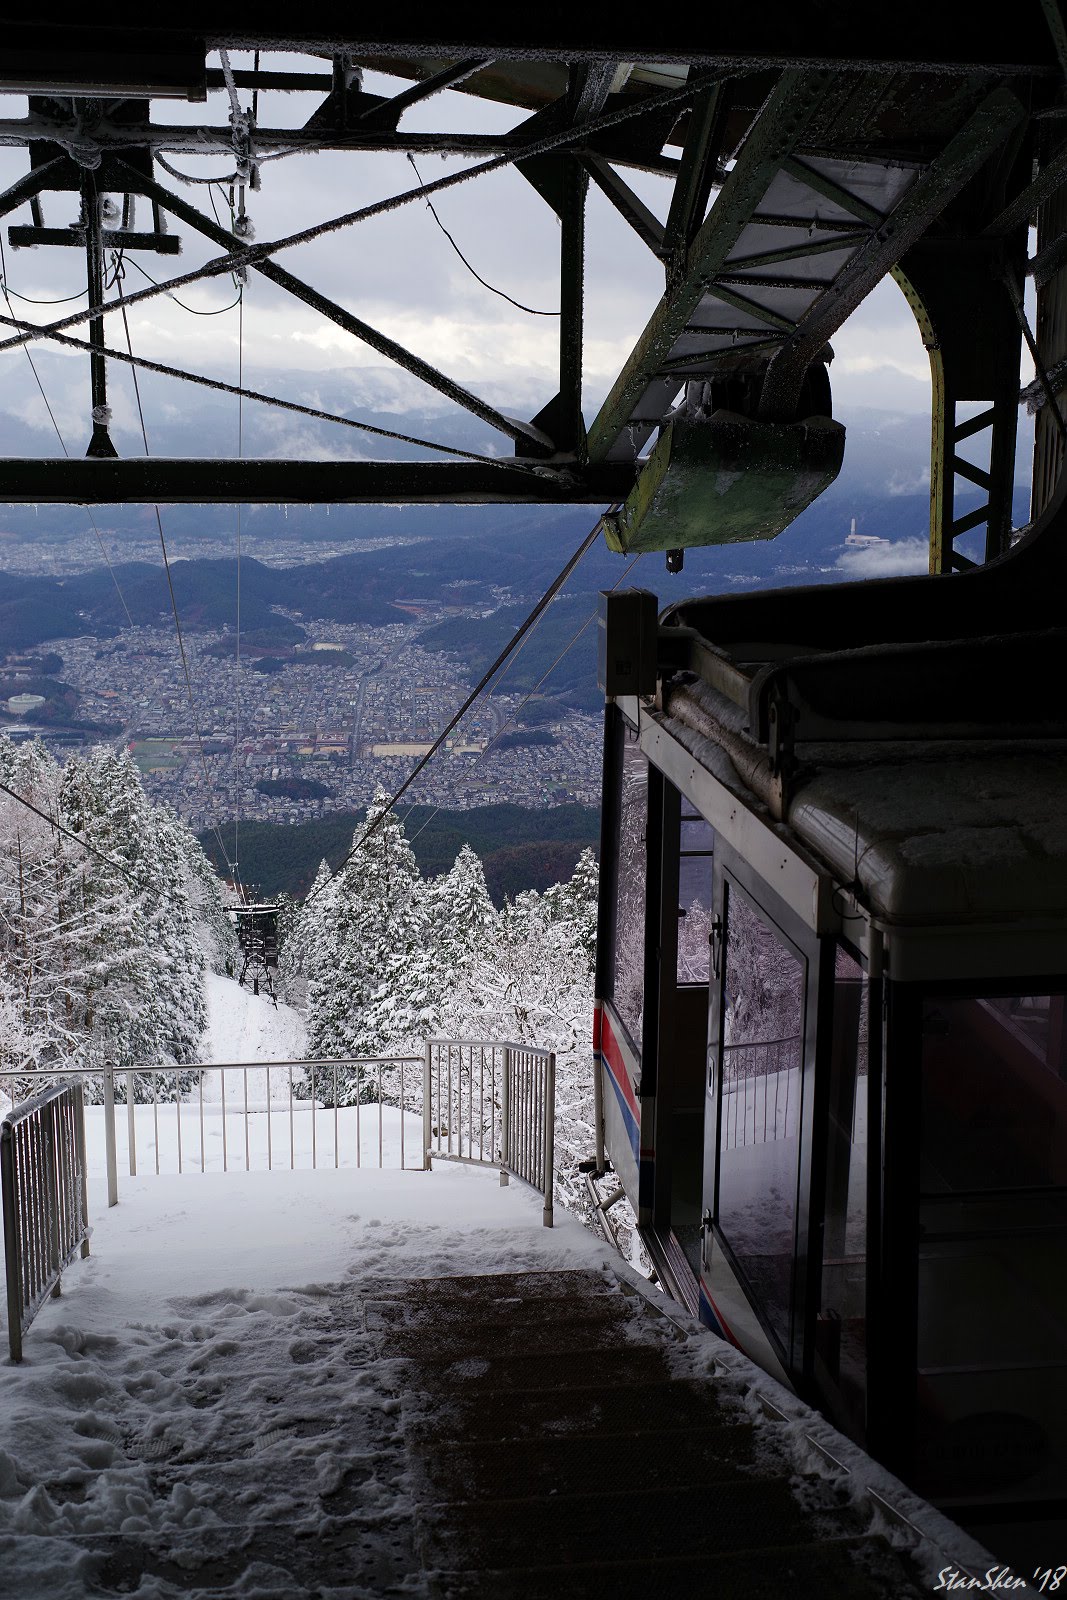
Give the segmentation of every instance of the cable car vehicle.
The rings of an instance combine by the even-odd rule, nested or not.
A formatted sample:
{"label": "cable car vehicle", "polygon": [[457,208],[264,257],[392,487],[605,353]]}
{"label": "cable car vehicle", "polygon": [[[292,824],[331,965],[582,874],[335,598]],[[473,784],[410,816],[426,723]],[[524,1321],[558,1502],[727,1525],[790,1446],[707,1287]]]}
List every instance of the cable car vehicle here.
{"label": "cable car vehicle", "polygon": [[622,1181],[657,1272],[673,1294],[1016,1568],[1061,1529],[1067,1473],[1067,711],[1062,692],[1067,492],[1063,477],[1048,507],[1010,553],[971,572],[685,601],[656,616],[656,597],[641,590],[603,596],[600,681],[607,698],[594,1059],[603,1149]]}

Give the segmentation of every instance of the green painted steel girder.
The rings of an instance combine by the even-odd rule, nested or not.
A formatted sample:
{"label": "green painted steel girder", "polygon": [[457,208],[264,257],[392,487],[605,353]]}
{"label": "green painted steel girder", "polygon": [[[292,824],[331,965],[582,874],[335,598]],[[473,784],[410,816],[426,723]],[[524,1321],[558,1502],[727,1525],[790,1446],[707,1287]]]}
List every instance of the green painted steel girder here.
{"label": "green painted steel girder", "polygon": [[845,430],[842,424],[822,415],[786,425],[760,422],[722,409],[705,418],[678,417],[664,429],[637,483],[620,512],[606,514],[603,524],[607,546],[620,553],[673,549],[774,538],[835,480],[843,459]]}

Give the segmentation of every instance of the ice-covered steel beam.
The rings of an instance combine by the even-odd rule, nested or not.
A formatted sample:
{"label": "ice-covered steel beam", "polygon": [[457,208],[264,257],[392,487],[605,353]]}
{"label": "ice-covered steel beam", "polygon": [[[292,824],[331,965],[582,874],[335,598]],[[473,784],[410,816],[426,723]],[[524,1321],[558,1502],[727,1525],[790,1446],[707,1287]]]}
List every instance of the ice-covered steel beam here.
{"label": "ice-covered steel beam", "polygon": [[[255,147],[260,155],[280,150],[347,150],[372,152],[398,150],[429,153],[493,155],[521,145],[511,133],[415,132],[407,133],[369,119],[343,128],[320,123],[302,127],[281,128],[256,126]],[[77,134],[82,145],[89,141],[104,154],[147,149],[169,154],[232,157],[232,130],[226,125],[151,123],[112,123],[104,119],[86,134],[84,130]],[[34,116],[0,119],[0,145],[21,147],[36,143],[59,144],[76,136],[76,124]],[[381,108],[391,104],[382,99]]]}
{"label": "ice-covered steel beam", "polygon": [[154,67],[166,85],[176,80],[173,54],[184,48],[203,70],[203,47],[334,54],[344,50],[359,58],[389,57],[453,61],[485,52],[500,60],[677,62],[878,66],[972,71],[1056,66],[1053,44],[1039,0],[1022,0],[1015,6],[972,9],[962,21],[958,7],[930,5],[928,0],[899,0],[892,10],[855,5],[799,6],[792,0],[765,0],[760,6],[621,8],[595,0],[572,6],[487,8],[477,0],[453,0],[446,8],[346,8],[316,0],[286,10],[189,0],[179,8],[138,9],[136,29],[118,15],[49,7],[37,18],[24,11],[5,23],[5,79],[15,88],[21,72],[58,81],[91,62],[103,81],[128,83],[132,64]]}
{"label": "ice-covered steel beam", "polygon": [[625,497],[635,482],[634,465],[613,463],[582,470],[510,464],[360,461],[348,462],[198,458],[40,459],[0,458],[0,504],[151,504],[155,503],[244,504],[508,503],[605,505]]}

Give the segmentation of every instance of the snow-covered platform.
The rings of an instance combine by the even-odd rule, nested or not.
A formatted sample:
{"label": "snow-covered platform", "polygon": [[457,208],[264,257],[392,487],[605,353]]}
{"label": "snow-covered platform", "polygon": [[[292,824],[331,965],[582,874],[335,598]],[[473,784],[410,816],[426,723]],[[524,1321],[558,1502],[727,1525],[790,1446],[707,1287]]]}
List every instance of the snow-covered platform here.
{"label": "snow-covered platform", "polygon": [[[96,1217],[92,1258],[75,1266],[29,1332],[24,1366],[0,1368],[0,1560],[10,1594],[64,1600],[103,1595],[365,1599],[389,1595],[577,1596],[598,1563],[613,1562],[612,1590],[626,1596],[651,1579],[690,1583],[710,1558],[749,1595],[771,1594],[786,1561],[791,1595],[834,1591],[899,1600],[923,1580],[872,1534],[884,1529],[861,1472],[831,1474],[809,1440],[811,1432],[851,1450],[816,1418],[772,1422],[757,1394],[777,1394],[769,1378],[682,1317],[666,1318],[624,1266],[608,1267],[604,1246],[567,1216],[545,1231],[539,1195],[486,1171],[452,1166],[429,1173],[329,1171],[128,1180],[119,1206]],[[960,1561],[963,1538],[890,1483],[890,1491],[939,1535],[923,1559]],[[766,1553],[767,1520],[776,1507],[778,1547]]]}

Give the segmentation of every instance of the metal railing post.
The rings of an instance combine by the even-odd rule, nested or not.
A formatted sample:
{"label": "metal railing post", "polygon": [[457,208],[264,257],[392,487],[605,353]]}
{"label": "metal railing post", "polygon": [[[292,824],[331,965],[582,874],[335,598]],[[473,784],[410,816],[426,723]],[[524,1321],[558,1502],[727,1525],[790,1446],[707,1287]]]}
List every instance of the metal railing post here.
{"label": "metal railing post", "polygon": [[22,1338],[48,1293],[59,1295],[62,1272],[79,1251],[87,1255],[87,1208],[85,1204],[83,1098],[79,1084],[65,1083],[39,1094],[13,1110],[0,1125],[0,1196],[2,1200],[9,1343],[12,1361],[22,1360]]}
{"label": "metal railing post", "polygon": [[510,1047],[505,1045],[503,1055],[503,1067],[501,1097],[501,1161],[499,1182],[501,1186],[507,1186],[509,1182],[509,1170],[510,1148],[509,1131],[512,1053]]}
{"label": "metal railing post", "polygon": [[60,1196],[58,1164],[57,1104],[54,1099],[46,1108],[42,1118],[43,1172],[41,1176],[42,1197],[45,1202],[48,1258],[47,1265],[49,1275],[55,1274],[55,1282],[51,1290],[52,1297],[58,1297],[61,1291],[60,1270],[62,1256],[60,1240]]}
{"label": "metal railing post", "polygon": [[22,1362],[22,1307],[20,1245],[17,1221],[17,1205],[13,1141],[14,1129],[6,1121],[0,1129],[0,1191],[2,1195],[3,1229],[6,1271],[7,1314],[10,1354],[13,1362]]}
{"label": "metal railing post", "polygon": [[86,1169],[86,1147],[84,1113],[84,1084],[79,1081],[74,1085],[75,1131],[75,1150],[78,1173],[78,1201],[83,1234],[81,1245],[81,1255],[83,1259],[90,1255],[89,1236],[89,1220]]}
{"label": "metal railing post", "polygon": [[423,1171],[432,1170],[431,1142],[432,1136],[431,1093],[431,1053],[432,1047],[430,1041],[426,1041],[424,1048],[423,1069],[422,1139],[423,1145]]}
{"label": "metal railing post", "polygon": [[104,1101],[106,1158],[108,1206],[112,1207],[118,1203],[117,1164],[114,1085],[114,1067],[109,1063],[104,1066]]}
{"label": "metal railing post", "polygon": [[555,1077],[556,1059],[554,1053],[549,1053],[546,1064],[546,1086],[544,1116],[544,1164],[545,1196],[543,1219],[544,1226],[549,1228],[553,1226],[554,1154],[555,1092]]}
{"label": "metal railing post", "polygon": [[137,1174],[135,1099],[134,1075],[132,1071],[126,1073],[127,1116],[128,1138],[129,1173],[134,1178]]}

